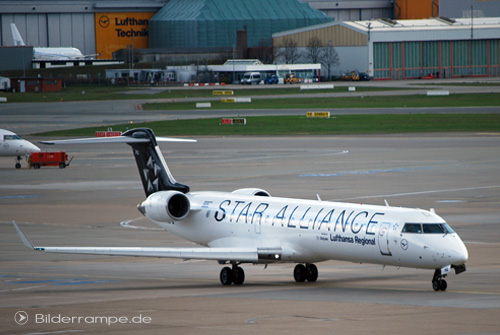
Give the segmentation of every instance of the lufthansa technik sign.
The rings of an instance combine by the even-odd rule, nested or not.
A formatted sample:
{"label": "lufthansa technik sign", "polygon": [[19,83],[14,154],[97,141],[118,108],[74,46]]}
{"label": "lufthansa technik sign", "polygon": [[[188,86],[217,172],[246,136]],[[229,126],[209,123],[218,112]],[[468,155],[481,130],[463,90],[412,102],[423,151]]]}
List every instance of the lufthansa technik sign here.
{"label": "lufthansa technik sign", "polygon": [[100,54],[99,58],[104,59],[112,58],[112,53],[117,50],[131,48],[148,48],[148,29],[149,19],[156,13],[150,12],[138,12],[136,13],[96,13],[95,18],[96,44],[96,52]]}

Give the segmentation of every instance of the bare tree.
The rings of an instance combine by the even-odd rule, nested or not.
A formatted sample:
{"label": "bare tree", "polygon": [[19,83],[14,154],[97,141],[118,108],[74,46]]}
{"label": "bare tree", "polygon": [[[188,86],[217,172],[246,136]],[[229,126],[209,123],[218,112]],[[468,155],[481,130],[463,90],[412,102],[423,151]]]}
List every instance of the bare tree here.
{"label": "bare tree", "polygon": [[340,60],[338,54],[335,49],[330,43],[329,45],[323,48],[323,55],[320,61],[322,65],[326,67],[327,68],[328,76],[331,80],[331,72],[332,68],[339,65],[340,64]]}
{"label": "bare tree", "polygon": [[277,51],[276,55],[278,59],[282,59],[285,64],[294,64],[303,56],[298,48],[296,41],[288,37],[283,39],[283,44],[277,47]]}
{"label": "bare tree", "polygon": [[306,58],[310,63],[320,63],[321,61],[324,57],[324,46],[320,39],[316,36],[314,36],[309,39],[305,50]]}

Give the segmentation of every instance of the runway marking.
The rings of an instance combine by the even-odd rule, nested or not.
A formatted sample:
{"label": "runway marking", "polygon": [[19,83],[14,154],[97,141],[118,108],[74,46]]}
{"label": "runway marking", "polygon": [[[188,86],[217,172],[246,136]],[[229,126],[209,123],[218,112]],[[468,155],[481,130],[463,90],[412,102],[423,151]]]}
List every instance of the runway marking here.
{"label": "runway marking", "polygon": [[39,286],[34,286],[26,287],[16,288],[12,289],[12,291],[16,291],[29,290],[31,289],[43,287],[43,285],[37,285]]}
{"label": "runway marking", "polygon": [[443,193],[454,192],[474,190],[487,189],[491,189],[500,188],[500,185],[491,185],[493,186],[473,187],[466,188],[446,189],[436,190],[424,191],[401,193],[390,194],[380,195],[364,196],[347,198],[335,199],[335,201],[347,200],[364,199],[370,198],[393,197],[419,195],[437,193]]}
{"label": "runway marking", "polygon": [[28,333],[25,335],[42,335],[57,334],[74,333],[79,332],[83,332],[83,330],[65,330],[61,331],[45,332]]}
{"label": "runway marking", "polygon": [[119,223],[122,227],[131,229],[148,230],[160,231],[164,231],[166,229],[161,228],[149,227],[144,227],[132,225],[129,223],[140,220],[143,218],[141,217],[139,218],[128,220],[122,221]]}
{"label": "runway marking", "polygon": [[304,174],[298,176],[300,177],[333,177],[349,175],[371,174],[382,173],[401,172],[405,172],[431,169],[431,167],[410,167],[408,168],[400,168],[386,169],[382,169],[362,171],[350,171],[334,173],[329,174],[325,173],[320,173]]}
{"label": "runway marking", "polygon": [[7,195],[3,196],[0,196],[0,199],[25,199],[41,197],[41,195]]}
{"label": "runway marking", "polygon": [[[23,284],[49,284],[54,286],[73,285],[95,284],[113,282],[118,282],[121,280],[112,279],[114,280],[108,279],[94,280],[84,279],[86,280],[75,278],[56,279],[38,280],[25,280],[21,281],[20,278],[16,281],[7,281],[3,283],[8,284],[16,284],[14,285]],[[17,290],[25,290],[33,288],[44,287],[42,286],[33,286],[29,287],[25,287],[11,289],[14,291]]]}

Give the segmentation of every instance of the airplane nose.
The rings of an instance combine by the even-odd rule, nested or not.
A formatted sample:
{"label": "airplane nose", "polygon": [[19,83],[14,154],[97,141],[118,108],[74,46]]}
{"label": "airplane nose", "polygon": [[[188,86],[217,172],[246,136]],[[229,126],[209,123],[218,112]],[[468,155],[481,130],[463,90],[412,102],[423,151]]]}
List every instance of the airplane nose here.
{"label": "airplane nose", "polygon": [[33,144],[31,144],[31,148],[33,152],[40,152],[41,150],[39,147]]}
{"label": "airplane nose", "polygon": [[459,239],[457,242],[456,246],[451,250],[452,252],[451,259],[452,257],[452,264],[455,265],[461,265],[465,263],[468,259],[468,251],[464,243]]}
{"label": "airplane nose", "polygon": [[23,146],[23,147],[27,148],[25,150],[27,154],[33,152],[39,152],[42,150],[39,147],[34,144],[30,142],[26,141]]}

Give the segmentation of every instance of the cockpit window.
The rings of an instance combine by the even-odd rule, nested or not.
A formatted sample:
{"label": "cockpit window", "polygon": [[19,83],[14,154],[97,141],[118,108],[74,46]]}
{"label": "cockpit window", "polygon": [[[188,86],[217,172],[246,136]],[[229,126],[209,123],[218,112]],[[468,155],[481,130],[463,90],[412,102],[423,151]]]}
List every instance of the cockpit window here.
{"label": "cockpit window", "polygon": [[4,135],[4,141],[9,140],[21,140],[22,138],[20,136],[16,135]]}
{"label": "cockpit window", "polygon": [[403,228],[402,232],[407,233],[418,233],[418,234],[422,233],[422,228],[421,224],[413,223],[407,223]]}
{"label": "cockpit window", "polygon": [[423,225],[424,231],[424,233],[429,234],[446,234],[455,232],[451,229],[451,227],[445,223],[441,223],[439,224],[425,224]]}
{"label": "cockpit window", "polygon": [[404,233],[413,233],[422,234],[420,233],[429,234],[445,234],[454,233],[453,229],[446,223],[426,223],[422,224],[418,223],[406,223],[401,231]]}

